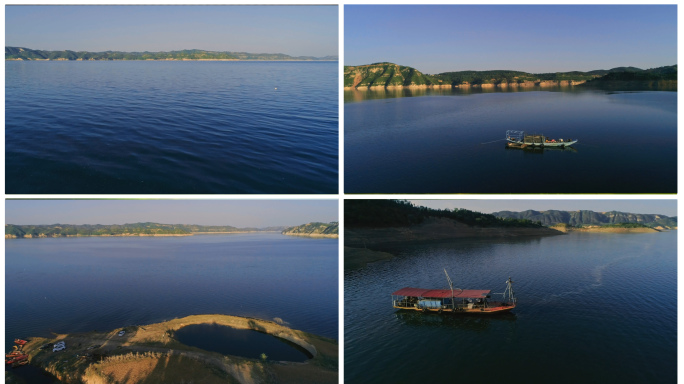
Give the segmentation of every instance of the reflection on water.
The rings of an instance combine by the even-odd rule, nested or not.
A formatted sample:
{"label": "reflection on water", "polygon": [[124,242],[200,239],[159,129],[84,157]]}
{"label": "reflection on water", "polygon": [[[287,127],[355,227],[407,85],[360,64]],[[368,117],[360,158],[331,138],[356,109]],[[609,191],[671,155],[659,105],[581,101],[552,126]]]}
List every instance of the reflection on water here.
{"label": "reflection on water", "polygon": [[676,83],[636,83],[628,84],[624,83],[616,84],[595,85],[569,86],[565,85],[561,86],[507,87],[483,87],[443,88],[404,88],[386,89],[382,88],[364,89],[344,89],[344,103],[357,102],[369,100],[395,98],[407,97],[430,96],[442,95],[443,96],[457,96],[490,93],[507,93],[530,92],[544,91],[553,92],[581,92],[589,90],[599,90],[604,91],[609,94],[616,92],[660,91],[677,92],[677,87]]}
{"label": "reflection on water", "polygon": [[576,153],[578,152],[576,148],[572,147],[567,147],[563,148],[557,147],[528,147],[524,148],[516,147],[509,147],[507,144],[505,147],[506,150],[521,151],[525,153],[542,154],[546,151]]}
{"label": "reflection on water", "polygon": [[407,326],[422,327],[436,327],[451,328],[459,330],[481,332],[489,329],[492,324],[513,323],[516,321],[516,315],[511,312],[495,315],[479,315],[475,314],[459,315],[428,313],[424,313],[416,311],[403,310],[399,310],[395,312],[396,319],[403,325]]}

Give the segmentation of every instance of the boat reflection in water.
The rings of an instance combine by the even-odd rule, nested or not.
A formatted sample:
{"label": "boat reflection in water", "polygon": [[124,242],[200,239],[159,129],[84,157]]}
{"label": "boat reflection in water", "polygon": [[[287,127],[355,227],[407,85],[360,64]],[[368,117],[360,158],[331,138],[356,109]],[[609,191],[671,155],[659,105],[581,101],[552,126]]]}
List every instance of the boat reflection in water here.
{"label": "boat reflection in water", "polygon": [[542,154],[546,151],[560,152],[577,153],[577,149],[573,147],[563,147],[565,148],[557,147],[524,147],[515,145],[511,145],[511,143],[507,143],[504,149],[511,150],[521,150],[527,153]]}
{"label": "boat reflection in water", "polygon": [[466,316],[445,316],[432,313],[425,314],[413,311],[397,310],[395,314],[396,319],[404,325],[415,327],[434,327],[455,329],[468,331],[479,332],[487,330],[493,325],[503,323],[514,323],[517,319],[516,315],[511,312],[503,313],[496,316],[480,316],[476,315]]}

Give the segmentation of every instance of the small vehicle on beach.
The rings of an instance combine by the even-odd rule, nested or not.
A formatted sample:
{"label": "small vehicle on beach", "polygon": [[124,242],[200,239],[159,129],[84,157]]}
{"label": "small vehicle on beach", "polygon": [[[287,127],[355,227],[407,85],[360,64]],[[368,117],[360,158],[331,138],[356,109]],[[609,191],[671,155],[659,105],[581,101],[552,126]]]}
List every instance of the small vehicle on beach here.
{"label": "small vehicle on beach", "polygon": [[506,282],[506,288],[504,292],[499,294],[503,295],[502,301],[489,301],[492,294],[490,290],[466,290],[453,287],[453,283],[444,269],[450,289],[429,289],[405,287],[391,294],[393,307],[399,309],[426,312],[462,314],[497,314],[509,312],[516,307],[517,300],[514,296],[512,285],[513,281],[509,278]]}
{"label": "small vehicle on beach", "polygon": [[579,141],[575,139],[552,139],[540,134],[528,134],[523,131],[511,130],[507,130],[506,133],[507,146],[513,148],[541,147],[542,148],[546,147],[551,148],[561,148],[570,147]]}
{"label": "small vehicle on beach", "polygon": [[124,332],[123,330],[119,332],[118,335],[119,337],[124,336],[125,332],[125,330]]}

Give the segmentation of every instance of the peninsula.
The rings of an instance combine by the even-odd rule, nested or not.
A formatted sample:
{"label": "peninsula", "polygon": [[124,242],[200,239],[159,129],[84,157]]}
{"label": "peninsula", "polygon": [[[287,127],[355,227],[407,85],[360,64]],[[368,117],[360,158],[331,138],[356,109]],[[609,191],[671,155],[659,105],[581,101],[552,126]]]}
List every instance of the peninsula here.
{"label": "peninsula", "polygon": [[344,66],[344,90],[362,89],[376,90],[391,89],[414,88],[521,88],[570,86],[601,87],[622,87],[639,86],[676,91],[677,79],[677,65],[666,66],[644,70],[636,67],[619,67],[608,70],[596,70],[585,72],[578,71],[534,74],[520,71],[506,70],[475,71],[471,70],[441,73],[432,75],[424,74],[414,68],[385,62],[366,65],[352,66]]}
{"label": "peninsula", "polygon": [[498,218],[490,214],[485,214],[464,209],[450,210],[438,210],[425,207],[418,207],[407,201],[395,200],[354,200],[345,200],[345,246],[344,255],[345,269],[355,269],[364,267],[367,263],[392,258],[392,254],[380,250],[385,247],[404,243],[448,240],[468,238],[526,238],[561,235],[564,233],[544,226],[540,223],[525,219]]}
{"label": "peninsula", "polygon": [[[22,350],[29,355],[30,363],[41,368],[67,383],[140,382],[164,382],[173,376],[174,382],[233,383],[338,383],[338,344],[335,340],[288,328],[279,318],[274,321],[215,314],[217,315],[195,315],[154,324],[130,326],[105,332],[94,331],[80,334],[55,334],[53,338],[32,337]],[[194,324],[216,324],[238,329],[247,329],[269,334],[304,349],[313,357],[304,363],[292,363],[225,355],[182,344],[173,337],[177,329]],[[63,340],[67,350],[54,352],[49,345]]]}
{"label": "peninsula", "polygon": [[333,55],[323,57],[303,56],[291,56],[280,53],[255,53],[220,51],[210,51],[194,49],[164,52],[131,52],[111,51],[97,52],[64,50],[60,51],[53,51],[37,50],[26,48],[5,46],[5,60],[34,61],[99,61],[126,60],[149,61],[337,61],[339,56]]}

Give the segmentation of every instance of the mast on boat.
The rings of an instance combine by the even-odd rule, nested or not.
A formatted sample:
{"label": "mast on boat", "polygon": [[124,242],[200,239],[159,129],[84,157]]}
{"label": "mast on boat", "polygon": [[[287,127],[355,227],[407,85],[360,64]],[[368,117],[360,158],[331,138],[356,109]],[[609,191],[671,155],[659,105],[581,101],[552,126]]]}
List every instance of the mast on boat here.
{"label": "mast on boat", "polygon": [[503,298],[505,301],[507,292],[508,294],[508,301],[513,304],[517,303],[516,302],[516,297],[515,299],[514,294],[512,286],[513,282],[510,276],[509,278],[506,282],[506,289],[503,294]]}

